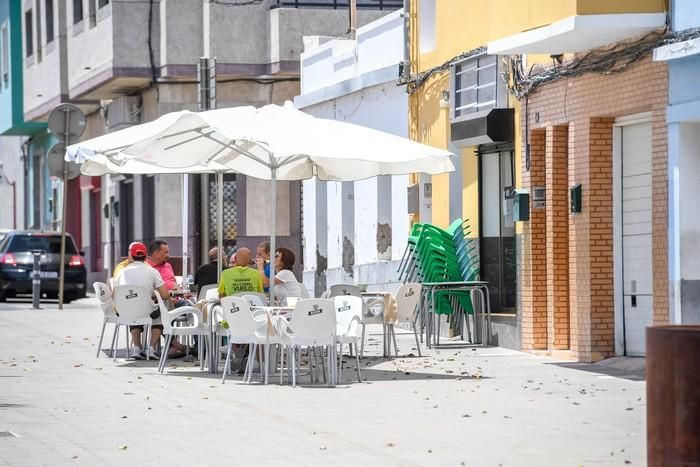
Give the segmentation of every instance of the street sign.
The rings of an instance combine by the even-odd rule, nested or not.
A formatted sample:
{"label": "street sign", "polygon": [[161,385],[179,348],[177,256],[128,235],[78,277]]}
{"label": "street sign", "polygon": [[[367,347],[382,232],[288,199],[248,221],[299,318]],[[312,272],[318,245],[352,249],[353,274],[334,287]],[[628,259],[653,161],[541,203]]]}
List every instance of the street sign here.
{"label": "street sign", "polygon": [[86,120],[84,114],[77,106],[68,103],[59,105],[50,112],[48,120],[48,127],[61,141],[61,146],[54,145],[48,155],[48,164],[60,170],[51,172],[61,174],[60,178],[64,179],[61,215],[61,238],[59,280],[59,310],[63,310],[64,296],[65,274],[66,210],[68,191],[68,180],[77,177],[80,173],[79,169],[75,170],[64,160],[65,148],[78,139],[85,132]]}
{"label": "street sign", "polygon": [[[63,142],[59,142],[52,146],[47,155],[47,163],[49,171],[51,177],[63,179],[64,173],[64,166],[66,149]],[[74,179],[80,175],[80,165],[73,162],[67,162],[67,169],[68,180]]]}
{"label": "street sign", "polygon": [[74,142],[85,132],[86,120],[82,111],[76,105],[65,103],[59,105],[52,110],[48,118],[48,126],[52,133],[56,135],[63,143],[67,139]]}

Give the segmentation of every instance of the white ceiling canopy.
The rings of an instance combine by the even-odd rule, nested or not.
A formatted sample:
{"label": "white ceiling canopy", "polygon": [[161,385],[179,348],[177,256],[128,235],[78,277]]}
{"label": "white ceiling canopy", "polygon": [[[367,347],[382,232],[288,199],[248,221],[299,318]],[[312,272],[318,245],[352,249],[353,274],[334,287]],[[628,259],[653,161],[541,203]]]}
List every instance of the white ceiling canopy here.
{"label": "white ceiling canopy", "polygon": [[548,25],[489,42],[488,47],[488,55],[539,54],[554,54],[573,53],[593,49],[645,34],[664,26],[666,22],[666,13],[634,13],[625,14],[575,15]]}

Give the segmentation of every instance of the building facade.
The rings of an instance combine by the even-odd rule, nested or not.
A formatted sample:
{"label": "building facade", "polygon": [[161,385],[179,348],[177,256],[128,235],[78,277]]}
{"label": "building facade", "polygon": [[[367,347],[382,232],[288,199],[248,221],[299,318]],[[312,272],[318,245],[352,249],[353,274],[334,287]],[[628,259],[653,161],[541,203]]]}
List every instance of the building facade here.
{"label": "building facade", "polygon": [[51,198],[53,185],[60,186],[60,182],[52,181],[47,172],[43,168],[41,159],[32,157],[41,149],[47,138],[46,124],[25,121],[23,113],[23,61],[22,14],[20,3],[8,0],[1,0],[0,5],[0,205],[0,228],[8,229],[37,228],[52,228],[51,221],[54,214],[53,208],[55,200]]}
{"label": "building facade", "polygon": [[[78,0],[63,2],[52,0],[31,0],[23,2],[24,34],[24,116],[27,121],[43,122],[52,108],[61,101],[78,104],[88,117],[84,139],[152,120],[168,112],[185,109],[198,111],[200,99],[197,68],[200,57],[217,58],[212,73],[216,75],[215,106],[282,104],[299,93],[299,61],[303,34],[343,35],[348,29],[347,2],[265,0],[258,2],[167,0],[140,1]],[[102,279],[120,257],[125,255],[130,241],[160,238],[169,241],[173,258],[182,255],[182,222],[183,176],[153,174],[149,176],[80,177],[75,182],[77,196],[70,198],[70,213],[78,222],[77,232],[91,272],[89,280]],[[240,246],[252,247],[269,236],[269,194],[263,181],[231,174],[224,177],[224,241],[228,253]],[[210,245],[215,245],[215,183],[211,176],[189,176],[188,244],[190,271],[198,266]],[[278,243],[301,255],[301,183],[287,183],[278,188]],[[387,12],[377,9],[360,9],[357,21],[362,24]],[[381,6],[395,9],[400,2],[385,2]]]}
{"label": "building facade", "polygon": [[[480,241],[481,279],[489,282],[494,312],[493,343],[523,350],[565,351],[577,360],[590,361],[626,352],[625,341],[636,341],[646,322],[667,320],[668,286],[665,276],[666,248],[665,170],[665,121],[663,107],[666,97],[665,67],[651,63],[649,57],[614,76],[583,75],[529,89],[528,73],[539,70],[551,77],[557,75],[557,67],[569,66],[591,49],[639,37],[664,28],[666,6],[663,2],[555,1],[497,2],[420,1],[411,3],[410,135],[417,140],[450,149],[459,156],[457,173],[433,177],[433,223],[444,227],[458,217],[470,220],[472,235]],[[623,141],[642,142],[638,157],[647,163],[639,177],[650,183],[632,196],[656,200],[637,215],[646,222],[639,232],[645,239],[634,239],[631,225],[623,235],[615,226],[635,222],[626,203],[638,201],[621,195],[620,156],[613,157],[613,149]],[[582,211],[570,213],[570,188],[582,196]],[[516,200],[525,203],[520,191],[529,192],[529,219],[523,217]],[[634,240],[647,246],[642,258],[633,256],[640,251]]]}
{"label": "building facade", "polygon": [[[700,40],[696,32],[688,39],[656,49],[653,57],[657,62],[668,63],[669,87],[667,115],[668,129],[668,254],[670,295],[669,306],[669,318],[672,323],[700,323],[700,262],[696,253],[698,240],[700,236],[700,224],[694,208],[693,196],[697,191],[697,182],[700,171],[700,92],[695,83],[700,69]],[[672,0],[671,5],[671,28],[677,34],[700,27],[700,5],[694,1]]]}
{"label": "building facade", "polygon": [[[325,182],[314,179],[303,182],[303,201],[304,281],[307,288],[318,296],[332,284],[345,283],[368,284],[380,290],[389,290],[397,287],[396,272],[407,241],[409,226],[407,210],[407,191],[410,178],[406,175],[378,177],[354,182]],[[295,107],[315,116],[358,124],[401,136],[407,137],[408,98],[404,87],[396,85],[398,67],[404,56],[404,13],[399,10],[359,28],[355,39],[340,39],[317,37],[305,37],[306,49],[301,58],[301,94],[295,98]]]}

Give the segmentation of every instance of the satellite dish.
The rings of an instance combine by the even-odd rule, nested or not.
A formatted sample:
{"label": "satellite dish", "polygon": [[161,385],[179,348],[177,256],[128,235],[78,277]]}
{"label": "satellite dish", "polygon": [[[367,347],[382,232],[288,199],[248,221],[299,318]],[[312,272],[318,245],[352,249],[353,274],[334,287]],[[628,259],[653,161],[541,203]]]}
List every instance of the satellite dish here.
{"label": "satellite dish", "polygon": [[84,114],[76,105],[65,103],[59,105],[52,110],[48,118],[48,126],[52,133],[64,143],[67,138],[71,143],[78,139],[85,131],[86,121]]}
{"label": "satellite dish", "polygon": [[[63,179],[66,148],[63,142],[59,142],[52,146],[47,155],[47,163],[50,175],[56,178]],[[67,162],[68,167],[68,180],[74,179],[80,175],[80,165],[73,162]]]}

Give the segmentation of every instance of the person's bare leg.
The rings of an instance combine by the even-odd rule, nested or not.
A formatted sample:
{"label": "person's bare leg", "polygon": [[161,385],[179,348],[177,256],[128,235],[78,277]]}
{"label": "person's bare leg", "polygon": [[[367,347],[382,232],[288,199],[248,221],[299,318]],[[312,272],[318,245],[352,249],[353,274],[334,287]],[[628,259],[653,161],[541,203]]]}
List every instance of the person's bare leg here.
{"label": "person's bare leg", "polygon": [[140,328],[132,327],[130,330],[131,335],[132,339],[132,346],[135,347],[141,347],[141,339],[142,331]]}
{"label": "person's bare leg", "polygon": [[156,349],[158,344],[159,344],[162,333],[160,329],[156,328],[152,328],[151,331],[151,340],[150,345],[155,349]]}

